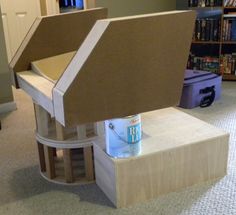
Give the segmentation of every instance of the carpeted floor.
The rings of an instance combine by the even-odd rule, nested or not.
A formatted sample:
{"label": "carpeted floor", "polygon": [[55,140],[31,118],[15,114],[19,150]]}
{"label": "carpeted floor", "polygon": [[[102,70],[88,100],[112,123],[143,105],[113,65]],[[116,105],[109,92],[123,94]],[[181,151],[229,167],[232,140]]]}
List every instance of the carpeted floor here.
{"label": "carpeted floor", "polygon": [[35,124],[31,99],[21,90],[14,91],[15,99],[17,104],[18,110],[8,114],[0,116],[2,120],[2,129],[0,132],[0,215],[27,215],[48,214],[53,215],[96,214],[104,215],[109,214],[134,214],[138,215],[149,214],[175,215],[179,214],[184,215],[189,214],[200,215],[236,215],[236,151],[235,147],[236,143],[236,82],[224,82],[223,87],[222,98],[210,107],[204,109],[198,108],[184,111],[216,126],[230,132],[230,148],[228,168],[228,174],[222,179],[201,184],[173,193],[127,208],[121,209],[115,209],[96,184],[80,186],[68,186],[56,185],[48,182],[40,176],[38,168],[38,159],[34,135]]}

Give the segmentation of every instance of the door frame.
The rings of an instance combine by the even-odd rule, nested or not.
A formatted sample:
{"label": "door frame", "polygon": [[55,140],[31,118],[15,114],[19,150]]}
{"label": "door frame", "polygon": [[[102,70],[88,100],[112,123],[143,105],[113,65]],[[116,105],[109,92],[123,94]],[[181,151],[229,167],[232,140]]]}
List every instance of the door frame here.
{"label": "door frame", "polygon": [[41,15],[43,16],[57,14],[61,13],[58,11],[60,11],[59,8],[59,0],[40,0]]}

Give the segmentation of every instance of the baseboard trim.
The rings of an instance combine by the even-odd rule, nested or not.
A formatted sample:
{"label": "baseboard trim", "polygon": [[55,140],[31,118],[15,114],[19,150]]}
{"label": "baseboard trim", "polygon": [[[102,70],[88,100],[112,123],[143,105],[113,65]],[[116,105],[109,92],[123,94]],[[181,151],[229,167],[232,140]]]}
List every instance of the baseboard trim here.
{"label": "baseboard trim", "polygon": [[16,110],[17,109],[16,104],[15,102],[7,102],[9,103],[0,104],[0,114]]}

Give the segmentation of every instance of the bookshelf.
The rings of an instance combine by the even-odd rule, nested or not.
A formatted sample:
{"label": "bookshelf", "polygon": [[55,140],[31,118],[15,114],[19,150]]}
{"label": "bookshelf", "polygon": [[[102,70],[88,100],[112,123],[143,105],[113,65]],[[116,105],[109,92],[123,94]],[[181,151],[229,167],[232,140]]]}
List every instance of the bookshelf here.
{"label": "bookshelf", "polygon": [[197,11],[197,17],[194,31],[192,44],[187,67],[191,69],[195,69],[206,70],[217,73],[222,74],[224,80],[236,80],[236,0],[190,0],[186,3],[188,9]]}

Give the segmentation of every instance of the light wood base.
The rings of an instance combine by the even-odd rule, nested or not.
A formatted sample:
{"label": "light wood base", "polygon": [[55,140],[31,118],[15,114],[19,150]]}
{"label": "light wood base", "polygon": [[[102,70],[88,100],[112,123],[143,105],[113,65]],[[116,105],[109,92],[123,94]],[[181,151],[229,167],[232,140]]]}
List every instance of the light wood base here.
{"label": "light wood base", "polygon": [[206,123],[173,108],[159,110],[142,114],[143,137],[142,142],[142,152],[140,156],[123,159],[115,159],[109,156],[105,152],[104,140],[100,138],[100,140],[94,143],[94,154],[96,181],[98,185],[116,207],[125,207],[151,199],[163,194],[178,190],[195,184],[201,182],[221,177],[225,175],[227,171],[228,145],[229,134]]}

